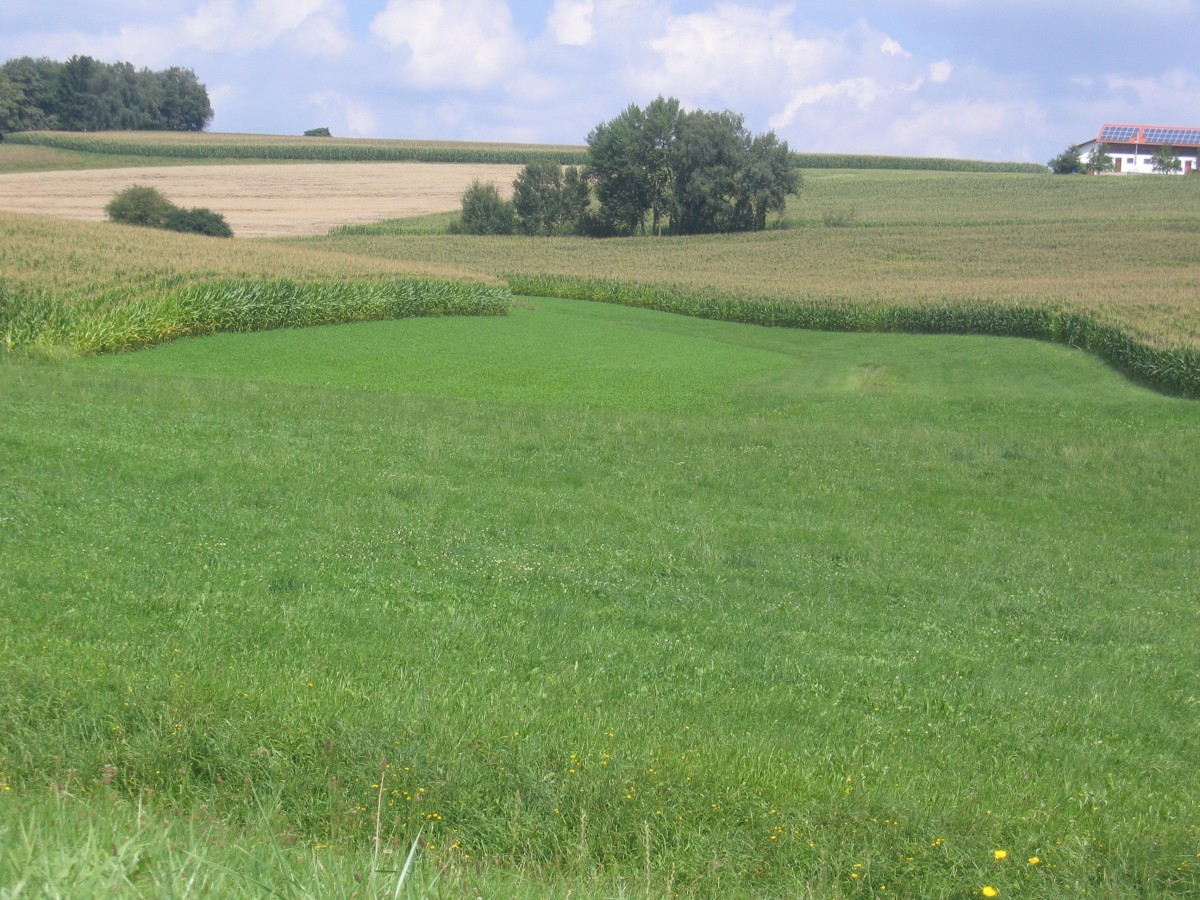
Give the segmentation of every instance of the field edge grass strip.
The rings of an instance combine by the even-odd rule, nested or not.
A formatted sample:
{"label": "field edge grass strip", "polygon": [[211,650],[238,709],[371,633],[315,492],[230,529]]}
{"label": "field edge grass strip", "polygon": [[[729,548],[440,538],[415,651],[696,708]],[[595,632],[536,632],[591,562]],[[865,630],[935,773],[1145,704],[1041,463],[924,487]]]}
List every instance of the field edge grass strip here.
{"label": "field edge grass strip", "polygon": [[24,349],[47,352],[64,347],[83,355],[145,348],[179,338],[222,332],[243,332],[411,317],[507,315],[513,295],[506,286],[445,280],[399,279],[384,281],[303,282],[288,280],[225,280],[190,283],[158,295],[144,296],[115,306],[107,296],[75,301],[49,295],[16,293],[0,282],[0,348],[10,352]]}
{"label": "field edge grass strip", "polygon": [[729,322],[841,332],[968,334],[1029,338],[1063,344],[1093,353],[1124,375],[1161,393],[1189,398],[1200,397],[1200,352],[1186,347],[1155,347],[1134,338],[1119,327],[1080,313],[1018,305],[932,304],[916,306],[784,301],[751,297],[734,297],[676,286],[658,286],[618,280],[545,275],[540,276],[506,275],[513,294],[604,302]]}

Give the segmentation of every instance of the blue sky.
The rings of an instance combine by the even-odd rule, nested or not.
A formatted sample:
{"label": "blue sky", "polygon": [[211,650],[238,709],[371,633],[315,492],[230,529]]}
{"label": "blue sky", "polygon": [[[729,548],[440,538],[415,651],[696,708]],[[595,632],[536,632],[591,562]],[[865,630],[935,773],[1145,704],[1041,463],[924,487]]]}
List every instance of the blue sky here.
{"label": "blue sky", "polygon": [[0,60],[29,54],[63,60],[76,53],[153,68],[189,66],[208,88],[214,107],[213,131],[293,134],[321,125],[342,136],[583,143],[591,127],[659,94],[678,97],[686,107],[741,111],[753,132],[772,129],[796,150],[921,155],[1044,162],[1068,145],[1094,136],[1103,121],[1200,126],[1200,0],[842,0],[838,2],[739,0],[97,0],[6,0],[0,8]]}

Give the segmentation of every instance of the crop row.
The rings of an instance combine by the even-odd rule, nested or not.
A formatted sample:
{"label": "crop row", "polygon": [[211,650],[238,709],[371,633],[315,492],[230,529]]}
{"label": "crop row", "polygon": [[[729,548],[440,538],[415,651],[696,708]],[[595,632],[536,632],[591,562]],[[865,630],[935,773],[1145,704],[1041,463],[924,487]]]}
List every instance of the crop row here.
{"label": "crop row", "polygon": [[507,288],[477,283],[416,279],[405,279],[375,282],[297,282],[286,280],[228,280],[189,284],[162,294],[114,304],[108,295],[69,304],[52,295],[15,292],[0,282],[0,346],[10,351],[29,346],[45,349],[65,346],[84,354],[136,349],[182,337],[225,331],[251,331],[380,319],[448,315],[504,315],[512,302]]}
{"label": "crop row", "polygon": [[943,158],[887,156],[863,154],[842,154],[794,153],[793,158],[801,169],[863,169],[918,170],[949,172],[979,172],[1033,174],[1047,174],[1049,170],[1046,166],[1037,163],[999,162]]}
{"label": "crop row", "polygon": [[1155,347],[1134,338],[1119,327],[1086,314],[1028,306],[944,303],[920,305],[810,303],[724,295],[674,286],[648,285],[616,280],[546,275],[508,277],[513,293],[613,303],[717,320],[828,331],[948,334],[978,334],[1039,339],[1068,345],[1093,353],[1133,379],[1165,393],[1187,397],[1200,397],[1200,350],[1183,347]]}
{"label": "crop row", "polygon": [[7,135],[5,139],[14,143],[93,153],[196,159],[229,159],[453,163],[522,165],[535,162],[579,163],[581,150],[508,147],[455,146],[451,145],[434,146],[403,142],[327,142],[321,139],[269,142],[234,141],[223,143],[111,139],[81,134],[32,132]]}
{"label": "crop row", "polygon": [[[181,140],[175,135],[146,134],[131,138],[123,135],[99,137],[92,134],[57,132],[28,132],[6,135],[6,140],[15,143],[94,153],[194,159],[243,159],[337,161],[402,161],[448,163],[522,165],[534,162],[555,162],[566,165],[580,163],[585,148],[545,148],[517,145],[485,145],[397,141],[301,139],[243,139],[221,140],[205,134],[193,140]],[[1049,170],[1037,163],[995,162],[957,159],[848,154],[793,153],[794,164],[803,169],[874,169],[1043,174]]]}

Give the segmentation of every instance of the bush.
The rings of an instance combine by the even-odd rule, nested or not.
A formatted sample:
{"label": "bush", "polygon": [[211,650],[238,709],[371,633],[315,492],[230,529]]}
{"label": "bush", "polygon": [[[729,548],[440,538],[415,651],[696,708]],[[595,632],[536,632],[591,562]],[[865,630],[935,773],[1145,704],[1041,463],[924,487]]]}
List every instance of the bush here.
{"label": "bush", "polygon": [[195,208],[188,210],[175,207],[166,216],[163,227],[173,231],[219,237],[232,237],[233,233],[223,216],[206,208]]}
{"label": "bush", "polygon": [[117,223],[153,227],[164,227],[167,216],[177,208],[155,188],[144,186],[134,185],[116,194],[105,207],[105,212],[110,220]]}
{"label": "bush", "polygon": [[332,137],[329,127],[319,127],[304,131],[304,136],[309,137]]}
{"label": "bush", "polygon": [[503,235],[512,234],[514,230],[514,211],[512,203],[503,199],[494,183],[484,183],[477,179],[463,193],[461,218],[456,222],[454,228],[457,233],[484,235]]}

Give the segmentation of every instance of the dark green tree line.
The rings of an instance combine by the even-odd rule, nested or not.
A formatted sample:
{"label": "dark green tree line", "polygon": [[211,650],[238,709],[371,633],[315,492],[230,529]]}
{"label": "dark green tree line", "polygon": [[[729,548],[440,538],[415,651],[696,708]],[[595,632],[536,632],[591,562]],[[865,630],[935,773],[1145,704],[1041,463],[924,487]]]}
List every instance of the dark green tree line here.
{"label": "dark green tree line", "polygon": [[74,56],[64,63],[42,58],[23,57],[9,60],[0,69],[0,132],[47,129],[77,131],[142,130],[200,131],[206,128],[214,115],[206,89],[192,70],[175,67],[160,71],[137,69],[127,62],[107,64],[86,56]]}

